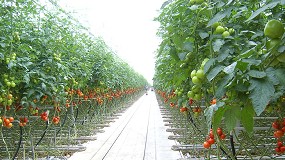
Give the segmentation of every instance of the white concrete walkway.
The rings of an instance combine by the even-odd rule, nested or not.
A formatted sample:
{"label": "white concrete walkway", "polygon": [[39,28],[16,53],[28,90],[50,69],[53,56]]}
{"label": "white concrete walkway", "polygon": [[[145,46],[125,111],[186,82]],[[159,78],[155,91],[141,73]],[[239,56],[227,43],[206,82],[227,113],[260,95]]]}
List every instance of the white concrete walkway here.
{"label": "white concrete walkway", "polygon": [[110,127],[104,128],[105,132],[96,134],[97,140],[89,142],[83,145],[87,147],[86,151],[74,153],[68,160],[140,160],[176,160],[182,157],[179,152],[171,150],[171,146],[175,144],[175,142],[168,139],[169,133],[167,132],[160,114],[159,108],[154,92],[150,91],[148,95],[144,95],[122,114],[122,116],[114,122],[110,124]]}

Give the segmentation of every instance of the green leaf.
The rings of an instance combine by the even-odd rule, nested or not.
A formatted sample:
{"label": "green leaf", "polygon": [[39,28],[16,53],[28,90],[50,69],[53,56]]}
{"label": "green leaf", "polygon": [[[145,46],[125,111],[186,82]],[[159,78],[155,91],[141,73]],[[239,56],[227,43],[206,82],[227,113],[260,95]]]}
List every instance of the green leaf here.
{"label": "green leaf", "polygon": [[29,97],[36,92],[34,89],[30,89],[27,94],[27,97]]}
{"label": "green leaf", "polygon": [[207,38],[208,36],[209,38],[209,34],[206,32],[199,32],[199,36],[203,39]]}
{"label": "green leaf", "polygon": [[181,61],[185,59],[187,53],[185,52],[181,52],[183,53],[179,53],[178,56]]}
{"label": "green leaf", "polygon": [[2,59],[3,61],[4,58],[4,54],[0,52],[0,61]]}
{"label": "green leaf", "polygon": [[254,51],[255,48],[248,50],[239,55],[238,59],[239,58],[247,58],[254,54],[255,50]]}
{"label": "green leaf", "polygon": [[254,120],[253,118],[254,114],[254,110],[252,106],[246,106],[242,108],[241,115],[241,121],[243,126],[248,133],[252,133],[253,132]]}
{"label": "green leaf", "polygon": [[249,76],[256,78],[264,78],[266,75],[266,73],[262,71],[252,70],[251,69],[248,73]]}
{"label": "green leaf", "polygon": [[222,98],[225,94],[226,90],[225,86],[229,84],[227,83],[232,80],[234,76],[234,74],[229,74],[227,75],[221,79],[217,85],[217,88],[215,93],[215,97],[218,98]]}
{"label": "green leaf", "polygon": [[237,124],[237,115],[240,115],[239,111],[240,113],[241,111],[239,106],[226,106],[230,109],[227,109],[225,113],[225,117],[224,121],[227,129],[229,131],[233,130]]}
{"label": "green leaf", "polygon": [[285,54],[285,53],[283,53],[285,50],[285,46],[281,46],[278,48],[278,52],[284,54]]}
{"label": "green leaf", "polygon": [[285,74],[285,70],[283,69],[277,69],[275,72],[275,74],[279,81],[281,85],[285,86],[285,80],[284,76]]}
{"label": "green leaf", "polygon": [[0,43],[0,46],[4,48],[5,46],[6,48],[6,43]]}
{"label": "green leaf", "polygon": [[200,7],[197,5],[193,5],[188,9],[192,10],[196,10]]}
{"label": "green leaf", "polygon": [[248,90],[248,85],[247,87],[244,83],[240,82],[241,83],[237,83],[235,87],[235,91],[236,90],[240,92],[247,92]]}
{"label": "green leaf", "polygon": [[208,81],[212,81],[218,74],[219,73],[224,69],[224,66],[219,65],[217,66],[210,71],[207,75],[207,77]]}
{"label": "green leaf", "polygon": [[217,60],[213,58],[212,58],[210,59],[206,62],[206,63],[204,67],[204,73],[207,73],[211,67],[211,66],[215,64],[213,63]]}
{"label": "green leaf", "polygon": [[270,9],[276,6],[279,2],[277,1],[273,2],[272,2],[260,8],[254,12],[252,14],[245,22],[247,22],[251,20],[257,16],[261,13],[268,9]]}
{"label": "green leaf", "polygon": [[231,12],[232,8],[228,8],[227,10],[218,12],[208,23],[207,26],[208,27],[215,23],[215,22],[219,22],[221,20],[225,17],[231,15]]}
{"label": "green leaf", "polygon": [[274,68],[270,67],[268,68],[267,68],[265,72],[266,72],[268,78],[274,85],[278,85],[279,84],[279,80],[276,75],[276,70]]}
{"label": "green leaf", "polygon": [[212,119],[214,115],[215,112],[219,110],[218,109],[222,107],[222,105],[223,107],[225,103],[223,102],[217,102],[217,103],[210,106],[204,110],[204,114],[206,119],[208,129],[210,129],[212,124]]}
{"label": "green leaf", "polygon": [[273,85],[269,80],[265,79],[250,79],[250,88],[249,86],[250,95],[249,97],[252,101],[253,106],[255,111],[258,116],[262,113],[270,101],[272,96],[274,95],[275,89]]}
{"label": "green leaf", "polygon": [[188,51],[191,52],[193,51],[193,43],[188,41],[189,42],[184,42],[183,47],[183,49]]}
{"label": "green leaf", "polygon": [[175,46],[178,46],[176,47],[181,49],[183,44],[182,38],[183,39],[181,36],[177,35],[176,35],[172,37],[173,43],[174,41]]}
{"label": "green leaf", "polygon": [[29,84],[30,80],[30,78],[29,74],[25,74],[23,78],[24,82],[28,84]]}
{"label": "green leaf", "polygon": [[205,119],[206,117],[207,128],[210,129],[212,124],[212,118],[214,113],[214,109],[213,105],[208,107],[204,110]]}
{"label": "green leaf", "polygon": [[41,85],[42,90],[46,91],[46,87],[45,83],[42,82]]}
{"label": "green leaf", "polygon": [[248,63],[249,64],[258,66],[258,65],[263,61],[249,58],[247,59],[242,59],[242,62]]}
{"label": "green leaf", "polygon": [[237,64],[237,62],[235,62],[230,65],[224,68],[223,71],[227,74],[233,73],[234,70]]}
{"label": "green leaf", "polygon": [[248,65],[249,64],[242,61],[237,61],[237,63],[236,68],[237,68],[242,71],[245,71],[247,69]]}
{"label": "green leaf", "polygon": [[218,52],[222,46],[225,42],[225,41],[220,39],[216,39],[213,43],[213,50],[216,52]]}
{"label": "green leaf", "polygon": [[176,52],[176,49],[173,47],[172,46],[169,53],[172,58],[177,61],[179,61],[180,60]]}
{"label": "green leaf", "polygon": [[231,50],[227,49],[225,50],[221,50],[221,51],[217,58],[217,61],[220,62],[224,61],[229,55],[230,51]]}
{"label": "green leaf", "polygon": [[218,108],[218,109],[215,113],[213,119],[213,130],[217,130],[217,129],[220,125],[225,112],[227,109],[226,107],[222,107]]}
{"label": "green leaf", "polygon": [[248,45],[252,46],[256,46],[258,44],[256,42],[252,41],[248,41]]}

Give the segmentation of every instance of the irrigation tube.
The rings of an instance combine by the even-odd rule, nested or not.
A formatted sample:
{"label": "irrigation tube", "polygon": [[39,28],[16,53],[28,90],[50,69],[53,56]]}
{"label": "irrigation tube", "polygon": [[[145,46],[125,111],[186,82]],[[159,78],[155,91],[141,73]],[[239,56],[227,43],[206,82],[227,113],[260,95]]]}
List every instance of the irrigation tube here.
{"label": "irrigation tube", "polygon": [[20,138],[18,144],[18,146],[14,155],[12,159],[14,159],[12,160],[16,159],[17,156],[22,142],[23,136],[23,130],[21,125],[20,127]]}
{"label": "irrigation tube", "polygon": [[235,159],[237,160],[235,149],[233,138],[233,134],[231,130],[230,135],[230,143],[232,151],[232,153]]}
{"label": "irrigation tube", "polygon": [[49,122],[47,120],[46,122],[46,127],[41,137],[35,146],[34,149],[38,146],[44,137],[47,131]]}
{"label": "irrigation tube", "polygon": [[61,129],[64,125],[66,121],[67,117],[68,110],[67,112],[66,110],[65,116],[61,125],[60,126],[59,130],[57,131],[56,136],[58,135],[61,130]]}
{"label": "irrigation tube", "polygon": [[195,128],[200,132],[201,132],[200,129],[199,129],[194,121],[192,115],[191,117],[191,113],[188,113],[188,118]]}

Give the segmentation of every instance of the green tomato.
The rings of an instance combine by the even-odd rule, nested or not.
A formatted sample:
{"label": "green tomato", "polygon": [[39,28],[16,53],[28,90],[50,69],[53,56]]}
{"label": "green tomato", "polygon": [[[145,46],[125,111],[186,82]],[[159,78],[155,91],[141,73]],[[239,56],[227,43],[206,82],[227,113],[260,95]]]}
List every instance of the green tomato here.
{"label": "green tomato", "polygon": [[197,5],[198,4],[201,4],[205,1],[203,0],[196,0]]}
{"label": "green tomato", "polygon": [[179,96],[183,95],[182,94],[182,92],[180,91],[176,94]]}
{"label": "green tomato", "polygon": [[215,33],[222,34],[225,30],[225,28],[221,26],[218,26],[215,31],[217,32]]}
{"label": "green tomato", "polygon": [[222,33],[222,37],[225,38],[229,36],[230,36],[230,35],[229,31],[225,31]]}
{"label": "green tomato", "polygon": [[10,58],[6,58],[6,64],[9,64],[10,62]]}
{"label": "green tomato", "polygon": [[190,0],[189,3],[191,4],[195,4],[196,2],[196,0]]}
{"label": "green tomato", "polygon": [[281,42],[281,40],[279,39],[273,39],[271,40],[266,42],[266,47],[268,50],[274,48],[274,47],[279,45]]}
{"label": "green tomato", "polygon": [[196,100],[196,101],[201,100],[202,96],[201,94],[195,94],[193,99]]}
{"label": "green tomato", "polygon": [[196,72],[196,76],[200,79],[204,79],[205,77],[204,71],[201,69],[200,69]]}
{"label": "green tomato", "polygon": [[187,95],[189,99],[190,98],[193,98],[194,96],[194,92],[192,91],[188,91]]}
{"label": "green tomato", "polygon": [[196,70],[193,70],[190,75],[190,76],[192,79],[195,75],[196,77]]}
{"label": "green tomato", "polygon": [[269,21],[268,21],[266,25],[265,26],[264,31],[264,35],[272,39],[279,38],[283,36],[284,32],[284,27],[282,23],[283,22],[281,22],[278,20],[273,19]]}
{"label": "green tomato", "polygon": [[13,35],[14,35],[14,39],[17,41],[21,41],[20,40],[19,32],[14,32]]}
{"label": "green tomato", "polygon": [[232,34],[236,31],[232,28],[230,28],[229,31],[230,34]]}
{"label": "green tomato", "polygon": [[212,24],[212,27],[216,29],[219,25],[220,27],[220,23],[218,22],[216,22]]}
{"label": "green tomato", "polygon": [[15,87],[16,86],[15,82],[12,81],[11,83],[11,87]]}
{"label": "green tomato", "polygon": [[7,76],[9,75],[5,74],[2,76],[6,79],[9,77]]}
{"label": "green tomato", "polygon": [[195,75],[192,79],[192,82],[195,84],[201,84],[201,80],[196,76]]}
{"label": "green tomato", "polygon": [[10,100],[7,100],[7,103],[9,106],[12,105],[13,100],[12,99],[8,99]]}
{"label": "green tomato", "polygon": [[7,81],[9,82],[6,82],[6,84],[9,88],[11,86],[11,82]]}
{"label": "green tomato", "polygon": [[200,68],[203,69],[204,69],[205,64],[208,62],[209,58],[205,58],[202,62]]}
{"label": "green tomato", "polygon": [[193,85],[191,89],[193,93],[198,93],[200,90],[199,86],[197,85]]}

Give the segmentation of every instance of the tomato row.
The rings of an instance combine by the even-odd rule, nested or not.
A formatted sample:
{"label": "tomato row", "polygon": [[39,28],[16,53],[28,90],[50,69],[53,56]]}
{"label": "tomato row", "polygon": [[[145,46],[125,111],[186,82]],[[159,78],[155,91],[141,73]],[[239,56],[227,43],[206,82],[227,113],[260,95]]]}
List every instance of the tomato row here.
{"label": "tomato row", "polygon": [[[235,132],[237,127],[243,127],[248,135],[257,132],[254,129],[256,116],[268,117],[272,116],[282,118],[285,113],[285,105],[284,101],[285,93],[285,85],[284,81],[285,69],[285,43],[284,24],[285,12],[284,3],[278,0],[256,1],[218,1],[216,0],[196,2],[196,1],[177,0],[164,6],[160,14],[156,19],[161,24],[157,34],[162,38],[156,58],[156,62],[154,84],[158,93],[167,106],[178,106],[172,108],[181,108],[184,113],[199,107],[203,108],[202,114],[193,118],[190,111],[188,117],[189,123],[202,130],[205,135],[206,130],[216,130],[220,127],[224,128],[225,132],[231,133]],[[237,140],[245,138],[237,133],[235,139]],[[224,142],[219,141],[217,145],[225,148]],[[205,123],[194,122],[204,118]],[[232,139],[230,144],[234,144]],[[228,155],[236,154],[233,152]],[[196,143],[204,143],[200,141]]]}

